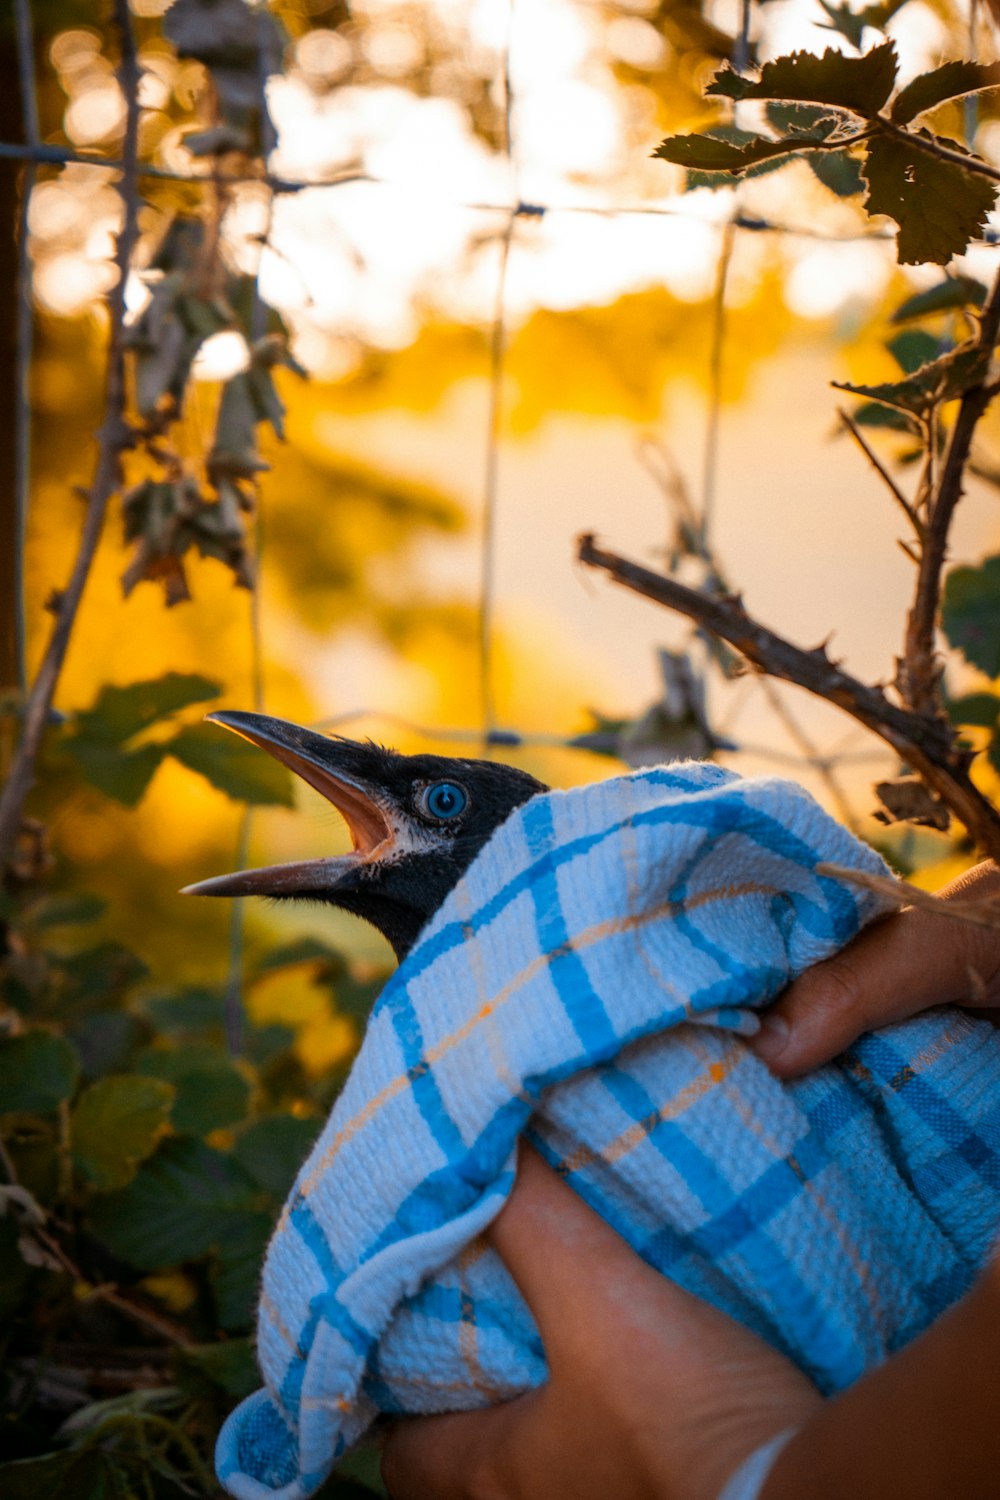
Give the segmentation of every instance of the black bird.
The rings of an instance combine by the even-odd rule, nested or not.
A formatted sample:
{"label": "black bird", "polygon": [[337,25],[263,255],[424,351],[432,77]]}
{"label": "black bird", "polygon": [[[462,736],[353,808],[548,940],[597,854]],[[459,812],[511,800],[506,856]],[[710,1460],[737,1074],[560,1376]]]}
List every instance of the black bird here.
{"label": "black bird", "polygon": [[497,762],[426,755],[409,756],[374,744],[328,737],[287,721],[251,712],[225,711],[207,716],[270,753],[328,799],[344,817],[355,845],[351,854],[249,870],[212,878],[184,888],[186,894],[225,896],[259,895],[320,900],[342,908],[370,922],[388,939],[400,961],[410,951],[420,932],[487,840],[515,808],[548,788],[527,773]]}

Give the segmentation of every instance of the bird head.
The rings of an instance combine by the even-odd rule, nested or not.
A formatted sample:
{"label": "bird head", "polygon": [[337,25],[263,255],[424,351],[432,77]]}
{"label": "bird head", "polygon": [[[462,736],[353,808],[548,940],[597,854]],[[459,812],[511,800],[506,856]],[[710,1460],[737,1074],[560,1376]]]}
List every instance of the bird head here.
{"label": "bird head", "polygon": [[547,788],[527,773],[496,762],[429,755],[408,756],[377,745],[327,736],[283,720],[251,712],[225,711],[207,716],[277,758],[334,805],[346,821],[354,845],[351,853],[254,869],[214,877],[185,888],[184,894],[236,897],[250,895],[318,900],[344,909],[370,922],[387,938],[399,959],[405,957],[422,929],[483,846],[514,809]]}

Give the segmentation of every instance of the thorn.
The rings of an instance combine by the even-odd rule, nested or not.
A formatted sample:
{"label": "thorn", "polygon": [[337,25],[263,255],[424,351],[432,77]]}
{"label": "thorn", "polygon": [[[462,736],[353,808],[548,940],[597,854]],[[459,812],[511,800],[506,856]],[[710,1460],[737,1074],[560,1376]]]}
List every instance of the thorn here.
{"label": "thorn", "polygon": [[64,599],[64,592],[57,589],[53,589],[45,600],[43,608],[54,615],[58,615],[61,611]]}
{"label": "thorn", "polygon": [[897,537],[897,544],[899,547],[913,563],[919,566],[920,562],[920,557],[910,543]]}

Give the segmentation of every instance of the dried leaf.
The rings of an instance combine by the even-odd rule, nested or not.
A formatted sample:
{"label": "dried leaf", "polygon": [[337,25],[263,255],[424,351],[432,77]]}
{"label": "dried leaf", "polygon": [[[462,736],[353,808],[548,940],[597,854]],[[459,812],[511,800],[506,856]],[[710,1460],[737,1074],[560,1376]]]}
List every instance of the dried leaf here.
{"label": "dried leaf", "polygon": [[955,254],[961,254],[984,227],[998,190],[995,184],[952,163],[935,158],[907,140],[880,135],[871,142],[862,171],[869,187],[865,207],[870,214],[883,213],[893,218],[899,226],[897,257],[900,264],[945,263]]}
{"label": "dried leaf", "polygon": [[935,404],[953,399],[983,382],[989,368],[990,352],[974,344],[965,344],[938,359],[924,365],[904,380],[873,385],[832,382],[835,387],[919,415],[925,415]]}
{"label": "dried leaf", "polygon": [[896,76],[896,56],[894,42],[887,41],[859,58],[854,58],[834,49],[828,49],[820,56],[800,51],[765,63],[757,80],[743,78],[727,65],[720,70],[706,90],[706,94],[734,99],[773,99],[833,105],[868,118],[877,114],[890,95]]}
{"label": "dried leaf", "polygon": [[891,107],[890,116],[895,124],[906,125],[921,114],[946,101],[991,88],[1000,86],[1000,63],[985,64],[969,61],[951,61],[917,77],[898,94]]}
{"label": "dried leaf", "polygon": [[945,805],[917,777],[901,777],[883,781],[876,784],[874,789],[884,811],[874,814],[878,820],[884,822],[902,821],[946,831],[950,825],[950,815]]}

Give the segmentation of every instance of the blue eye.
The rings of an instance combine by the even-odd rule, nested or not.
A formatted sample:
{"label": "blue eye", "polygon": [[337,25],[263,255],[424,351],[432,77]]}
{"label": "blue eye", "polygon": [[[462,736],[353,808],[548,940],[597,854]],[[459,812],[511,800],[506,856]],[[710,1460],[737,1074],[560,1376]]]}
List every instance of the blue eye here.
{"label": "blue eye", "polygon": [[421,811],[438,820],[448,820],[456,818],[464,812],[468,804],[468,796],[464,789],[454,782],[441,781],[423,790],[419,799]]}

